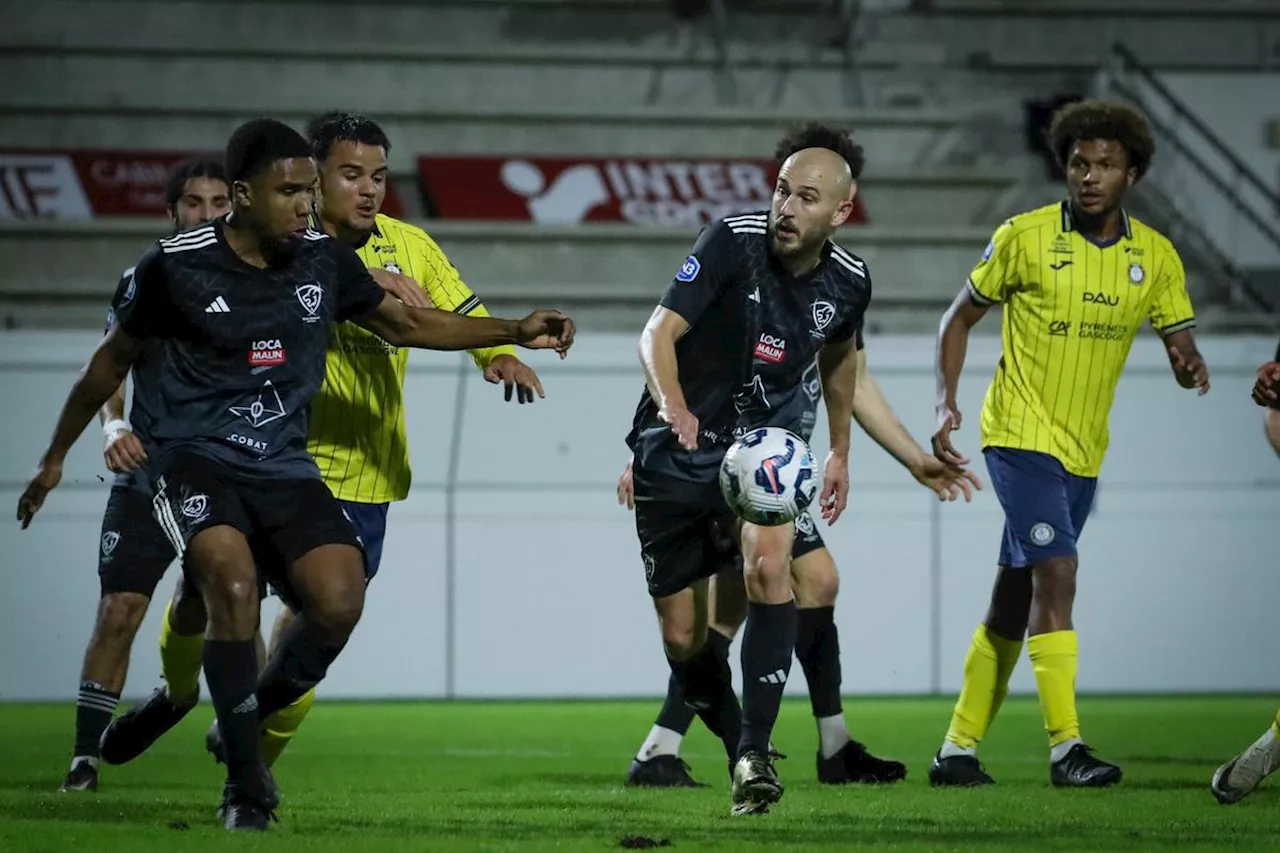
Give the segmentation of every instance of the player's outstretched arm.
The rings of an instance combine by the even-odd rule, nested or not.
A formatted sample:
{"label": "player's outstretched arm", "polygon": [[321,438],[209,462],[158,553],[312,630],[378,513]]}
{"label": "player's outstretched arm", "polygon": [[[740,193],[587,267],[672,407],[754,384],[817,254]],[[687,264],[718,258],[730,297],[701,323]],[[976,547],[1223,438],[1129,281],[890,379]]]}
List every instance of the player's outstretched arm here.
{"label": "player's outstretched arm", "polygon": [[820,499],[823,518],[833,525],[846,507],[849,481],[848,468],[852,417],[858,379],[859,360],[855,340],[851,338],[824,346],[818,357],[823,396],[828,414],[830,450],[824,473],[824,484]]}
{"label": "player's outstretched arm", "polygon": [[936,413],[937,421],[932,443],[934,454],[949,465],[967,466],[969,460],[956,451],[951,442],[950,433],[960,429],[962,417],[956,402],[959,378],[965,361],[970,330],[987,312],[990,304],[981,304],[974,299],[972,287],[966,283],[942,318],[936,350],[935,372],[937,387]]}
{"label": "player's outstretched arm", "polygon": [[699,426],[697,417],[690,412],[679,381],[675,344],[690,328],[689,324],[680,314],[660,305],[654,311],[641,334],[638,346],[638,352],[649,393],[657,406],[659,417],[670,426],[681,446],[688,450],[696,450]]}
{"label": "player's outstretched arm", "polygon": [[1191,328],[1161,335],[1175,378],[1181,387],[1189,389],[1195,388],[1202,397],[1210,388],[1208,368],[1202,356],[1199,352]]}
{"label": "player's outstretched arm", "polygon": [[533,349],[554,349],[564,358],[573,343],[575,328],[572,320],[558,311],[540,310],[521,320],[466,316],[431,308],[413,308],[390,296],[385,296],[373,310],[358,320],[359,324],[393,345],[438,350],[462,350],[506,344],[514,344]]}
{"label": "player's outstretched arm", "polygon": [[937,493],[941,500],[954,500],[962,495],[966,501],[971,500],[973,488],[981,488],[980,480],[975,474],[961,467],[949,465],[933,456],[916,442],[899,420],[867,366],[866,350],[858,350],[858,377],[853,406],[853,417],[870,437],[909,471],[918,482]]}
{"label": "player's outstretched arm", "polygon": [[120,387],[141,350],[142,342],[122,331],[117,324],[108,332],[73,386],[64,405],[49,444],[39,462],[35,474],[20,499],[16,516],[25,529],[42,505],[46,496],[59,482],[66,455],[95,414]]}

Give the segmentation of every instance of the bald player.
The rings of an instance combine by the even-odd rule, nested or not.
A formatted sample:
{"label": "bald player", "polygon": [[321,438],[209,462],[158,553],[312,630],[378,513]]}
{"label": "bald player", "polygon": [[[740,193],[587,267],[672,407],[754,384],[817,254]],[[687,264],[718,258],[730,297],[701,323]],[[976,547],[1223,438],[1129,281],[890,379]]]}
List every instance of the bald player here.
{"label": "bald player", "polygon": [[[642,561],[672,673],[688,703],[724,743],[732,772],[732,814],[764,814],[783,794],[768,747],[796,645],[797,613],[789,571],[795,524],[765,527],[738,520],[722,499],[716,479],[727,446],[757,428],[774,425],[802,435],[813,408],[804,375],[817,358],[821,388],[829,416],[830,446],[819,503],[823,520],[834,524],[845,508],[853,395],[857,378],[856,339],[871,297],[871,282],[864,263],[830,239],[851,213],[864,157],[845,132],[811,124],[792,136],[806,139],[781,165],[770,210],[727,217],[704,228],[643,331],[638,346],[646,382],[627,441],[632,452],[636,523]],[[749,608],[742,643],[743,702],[740,710],[726,661],[706,643],[708,580],[741,553]]]}

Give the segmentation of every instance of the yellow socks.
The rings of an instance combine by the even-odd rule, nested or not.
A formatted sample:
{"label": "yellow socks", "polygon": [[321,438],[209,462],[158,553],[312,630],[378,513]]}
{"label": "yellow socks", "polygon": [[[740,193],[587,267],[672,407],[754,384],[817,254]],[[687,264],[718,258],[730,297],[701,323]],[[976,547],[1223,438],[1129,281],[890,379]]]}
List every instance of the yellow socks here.
{"label": "yellow socks", "polygon": [[1057,762],[1081,737],[1075,701],[1075,689],[1078,653],[1077,634],[1073,631],[1058,631],[1030,637],[1027,642],[1028,653],[1034,668],[1045,725],[1051,748],[1051,760]]}
{"label": "yellow socks", "polygon": [[170,626],[170,608],[166,605],[163,616],[159,644],[163,675],[167,685],[167,691],[170,699],[178,704],[186,704],[196,701],[199,689],[198,681],[203,659],[204,641],[203,633],[192,636],[179,635]]}
{"label": "yellow socks", "polygon": [[313,688],[290,705],[271,715],[266,719],[263,726],[261,746],[261,757],[269,768],[273,765],[290,741],[310,710],[315,699],[315,688]]}
{"label": "yellow socks", "polygon": [[1280,711],[1277,711],[1276,717],[1271,727],[1271,731],[1278,737],[1280,737]]}
{"label": "yellow socks", "polygon": [[995,634],[984,625],[980,625],[975,632],[965,661],[964,682],[942,750],[943,757],[956,754],[974,754],[978,743],[985,735],[1008,692],[1008,684],[1021,653],[1022,641],[1009,640]]}

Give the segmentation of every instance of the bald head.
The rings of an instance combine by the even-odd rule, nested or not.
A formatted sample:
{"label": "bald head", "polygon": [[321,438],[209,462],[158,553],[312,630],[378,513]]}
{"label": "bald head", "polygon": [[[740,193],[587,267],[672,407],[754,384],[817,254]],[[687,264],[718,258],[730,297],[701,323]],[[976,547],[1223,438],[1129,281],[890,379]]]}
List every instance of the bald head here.
{"label": "bald head", "polygon": [[856,186],[849,164],[839,153],[827,148],[812,147],[799,150],[787,157],[780,168],[770,216],[771,243],[774,253],[781,257],[804,255],[820,252],[824,243],[850,215]]}
{"label": "bald head", "polygon": [[785,160],[780,170],[780,179],[784,174],[792,188],[809,187],[826,196],[847,197],[853,185],[853,177],[848,163],[837,152],[824,148],[807,148],[796,152]]}

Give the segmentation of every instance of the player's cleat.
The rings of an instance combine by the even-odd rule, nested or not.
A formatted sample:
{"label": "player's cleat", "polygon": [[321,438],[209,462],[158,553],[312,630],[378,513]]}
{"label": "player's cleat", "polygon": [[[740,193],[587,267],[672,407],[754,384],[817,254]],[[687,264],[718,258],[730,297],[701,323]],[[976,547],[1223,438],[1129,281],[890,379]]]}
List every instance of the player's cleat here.
{"label": "player's cleat", "polygon": [[672,788],[688,788],[709,787],[704,783],[699,782],[692,778],[688,764],[676,755],[659,755],[645,761],[633,758],[627,776],[626,785],[635,787]]}
{"label": "player's cleat", "polygon": [[223,822],[226,829],[234,831],[265,831],[271,821],[277,821],[274,809],[278,803],[278,798],[269,796],[265,802],[243,791],[235,784],[228,782],[224,786],[223,800],[218,810],[218,816]]}
{"label": "player's cleat", "polygon": [[779,801],[785,789],[777,776],[772,759],[753,751],[749,751],[742,754],[734,766],[732,777],[732,815],[768,814],[770,805]]}
{"label": "player's cleat", "polygon": [[[225,759],[219,726],[215,717],[206,733],[205,742],[206,750],[218,764],[225,764]],[[263,782],[266,791],[270,809],[274,809],[278,805],[280,798],[280,793],[271,768],[264,763],[260,763],[259,767]]]}
{"label": "player's cleat", "polygon": [[1260,783],[1280,766],[1280,743],[1273,738],[1268,739],[1264,737],[1215,771],[1211,784],[1212,793],[1219,803],[1226,805],[1238,803],[1255,790]]}
{"label": "player's cleat", "polygon": [[180,722],[196,705],[198,698],[189,704],[179,705],[169,698],[166,688],[161,686],[148,699],[112,721],[104,731],[100,739],[100,758],[108,764],[123,764],[142,754],[161,736]]}
{"label": "player's cleat", "polygon": [[944,757],[939,753],[934,757],[929,770],[929,782],[934,787],[973,787],[994,784],[995,780],[986,773],[985,769],[975,756],[967,755],[956,755]]}
{"label": "player's cleat", "polygon": [[833,785],[856,783],[874,784],[900,782],[907,777],[907,767],[901,762],[879,758],[869,753],[864,744],[851,740],[836,755],[824,759],[819,752],[817,758],[817,773],[819,783]]}
{"label": "player's cleat", "polygon": [[1094,788],[1111,786],[1121,781],[1122,775],[1121,768],[1095,757],[1091,748],[1082,743],[1078,743],[1060,760],[1051,764],[1051,782],[1056,787],[1077,787]]}
{"label": "player's cleat", "polygon": [[59,788],[60,792],[74,792],[87,791],[96,792],[98,788],[98,769],[89,761],[79,761],[70,770]]}

